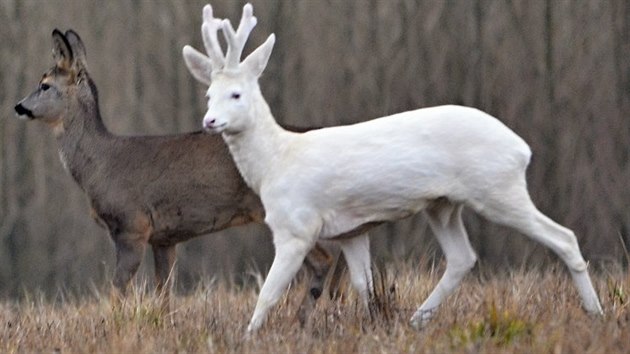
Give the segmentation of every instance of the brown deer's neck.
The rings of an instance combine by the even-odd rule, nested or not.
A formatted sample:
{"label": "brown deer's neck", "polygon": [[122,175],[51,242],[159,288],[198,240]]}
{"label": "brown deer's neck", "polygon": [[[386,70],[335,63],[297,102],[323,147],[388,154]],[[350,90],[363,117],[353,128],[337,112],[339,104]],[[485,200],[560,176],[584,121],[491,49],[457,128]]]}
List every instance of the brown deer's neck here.
{"label": "brown deer's neck", "polygon": [[59,145],[59,154],[64,166],[79,185],[84,188],[90,177],[98,173],[98,161],[102,161],[103,155],[107,154],[112,142],[115,138],[106,128],[102,120],[100,113],[96,88],[90,78],[89,83],[89,94],[85,86],[83,91],[79,91],[74,101],[70,103],[70,107],[67,111],[67,116],[63,118],[63,126],[56,128],[56,135]]}

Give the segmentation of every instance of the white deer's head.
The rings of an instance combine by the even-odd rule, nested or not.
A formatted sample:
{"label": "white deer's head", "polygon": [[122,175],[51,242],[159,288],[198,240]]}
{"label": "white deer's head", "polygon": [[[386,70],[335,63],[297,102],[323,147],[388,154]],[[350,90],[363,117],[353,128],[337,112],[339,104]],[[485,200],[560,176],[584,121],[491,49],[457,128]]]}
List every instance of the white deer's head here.
{"label": "white deer's head", "polygon": [[[203,22],[201,30],[207,56],[187,45],[183,49],[183,55],[187,66],[192,75],[199,81],[210,86],[207,92],[208,104],[208,110],[204,117],[203,128],[218,133],[236,134],[241,131],[254,119],[255,115],[251,113],[252,109],[262,98],[258,83],[258,79],[264,70],[266,66],[275,42],[275,37],[272,33],[266,41],[241,62],[240,58],[247,39],[257,22],[253,14],[253,8],[251,4],[246,4],[243,9],[241,21],[236,32],[228,19],[223,20],[213,17],[212,6],[206,5],[203,9]],[[217,37],[220,28],[227,44],[227,52],[225,56]]]}

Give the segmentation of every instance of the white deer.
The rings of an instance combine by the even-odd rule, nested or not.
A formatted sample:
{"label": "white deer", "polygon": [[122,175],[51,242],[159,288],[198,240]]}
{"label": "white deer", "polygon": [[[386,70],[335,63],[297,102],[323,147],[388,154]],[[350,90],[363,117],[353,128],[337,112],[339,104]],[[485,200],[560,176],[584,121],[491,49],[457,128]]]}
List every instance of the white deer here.
{"label": "white deer", "polygon": [[[308,251],[321,239],[333,239],[364,224],[396,220],[424,211],[447,260],[446,271],[433,291],[411,318],[411,324],[416,327],[423,325],[446,296],[453,292],[478,258],[471,246],[461,218],[462,208],[467,205],[491,221],[512,227],[553,250],[567,265],[587,312],[602,315],[602,309],[574,234],[542,214],[534,205],[527,191],[525,173],[532,152],[522,139],[497,119],[476,109],[451,105],[414,110],[348,126],[335,127],[300,133],[287,132],[276,123],[260,90],[258,79],[267,65],[275,40],[273,34],[240,63],[240,57],[247,38],[256,23],[251,4],[246,4],[236,33],[228,20],[214,19],[209,4],[204,9],[203,35],[208,57],[187,46],[183,50],[185,61],[194,77],[208,85],[208,109],[203,120],[203,128],[222,135],[246,183],[260,196],[266,211],[265,221],[273,232],[275,258],[261,291],[247,331],[251,333],[262,325],[270,308],[275,304],[294,276]],[[345,238],[339,241],[348,262],[353,285],[363,294],[369,294],[370,284],[364,271],[369,263],[367,238]],[[217,38],[217,30],[221,28],[228,46],[225,57]]]}

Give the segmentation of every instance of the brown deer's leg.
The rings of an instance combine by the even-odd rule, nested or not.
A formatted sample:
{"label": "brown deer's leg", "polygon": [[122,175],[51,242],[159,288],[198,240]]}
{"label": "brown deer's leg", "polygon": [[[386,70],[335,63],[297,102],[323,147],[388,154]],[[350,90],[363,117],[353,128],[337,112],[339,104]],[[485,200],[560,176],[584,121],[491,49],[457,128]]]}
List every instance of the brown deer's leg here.
{"label": "brown deer's leg", "polygon": [[164,246],[152,245],[155,268],[156,286],[157,294],[160,299],[162,310],[166,313],[169,309],[169,298],[172,282],[172,271],[173,271],[176,258],[176,249],[175,245]]}
{"label": "brown deer's leg", "polygon": [[343,257],[340,252],[335,256],[336,260],[333,265],[332,274],[328,285],[328,289],[329,295],[332,300],[338,300],[341,294],[340,281],[344,273],[347,268],[347,264],[344,255]]}
{"label": "brown deer's leg", "polygon": [[297,316],[301,326],[305,325],[307,319],[307,315],[312,311],[317,301],[323,292],[325,281],[333,261],[333,257],[331,256],[330,252],[317,243],[316,245],[307,255],[305,259],[304,264],[312,274],[310,283],[307,291],[302,301],[298,310]]}
{"label": "brown deer's leg", "polygon": [[158,293],[163,291],[168,292],[170,288],[171,273],[173,269],[176,258],[176,250],[175,245],[165,246],[152,245],[155,267],[156,286]]}
{"label": "brown deer's leg", "polygon": [[133,234],[124,233],[114,236],[117,262],[113,282],[114,285],[122,295],[124,295],[128,284],[137,271],[142,260],[146,244],[143,237],[139,237]]}

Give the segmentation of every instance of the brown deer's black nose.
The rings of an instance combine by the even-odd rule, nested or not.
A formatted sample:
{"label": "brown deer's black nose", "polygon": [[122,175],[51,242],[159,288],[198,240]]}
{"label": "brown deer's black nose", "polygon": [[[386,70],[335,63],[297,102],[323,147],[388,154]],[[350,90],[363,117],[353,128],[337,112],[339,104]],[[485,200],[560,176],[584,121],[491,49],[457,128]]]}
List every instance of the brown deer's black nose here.
{"label": "brown deer's black nose", "polygon": [[30,118],[34,118],[32,113],[31,110],[30,110],[26,108],[20,103],[19,102],[14,108],[18,115],[22,116],[25,115],[29,117]]}

